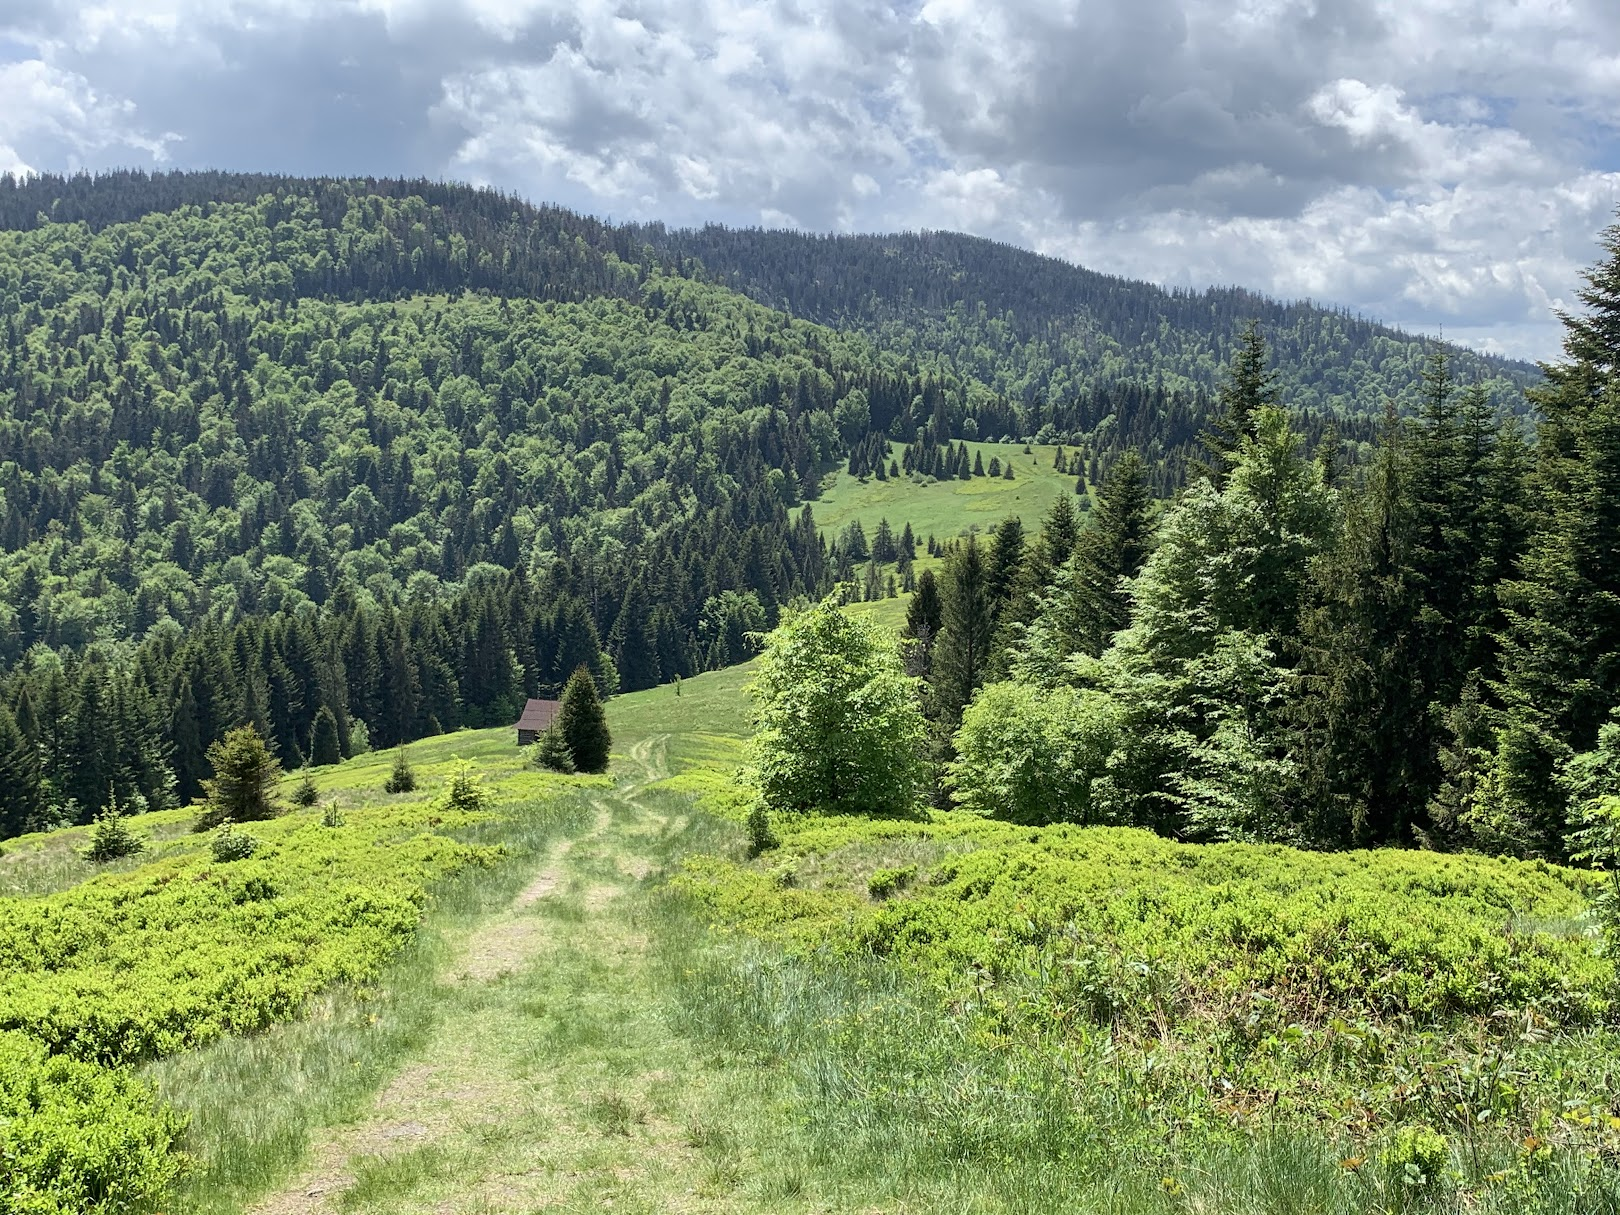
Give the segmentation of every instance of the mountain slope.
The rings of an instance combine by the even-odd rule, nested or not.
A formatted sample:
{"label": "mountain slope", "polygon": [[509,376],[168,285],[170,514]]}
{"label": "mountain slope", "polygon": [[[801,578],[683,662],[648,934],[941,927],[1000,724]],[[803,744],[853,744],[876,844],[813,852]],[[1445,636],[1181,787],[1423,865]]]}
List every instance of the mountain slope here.
{"label": "mountain slope", "polygon": [[1299,411],[1351,416],[1379,414],[1386,395],[1411,404],[1425,353],[1432,347],[1446,349],[1461,380],[1486,380],[1501,403],[1523,409],[1518,390],[1538,376],[1534,367],[1428,341],[1350,314],[1303,302],[1283,303],[1241,288],[1178,291],[1104,274],[993,241],[948,232],[839,236],[717,227],[671,231],[655,225],[641,229],[650,245],[667,255],[697,258],[716,278],[766,304],[827,325],[865,331],[887,348],[924,362],[937,360],[1030,408],[1033,428],[1050,422],[1059,437],[1075,429],[1072,410],[1102,387],[1130,380],[1208,391],[1216,389],[1242,322],[1257,318],[1272,350],[1287,404]]}

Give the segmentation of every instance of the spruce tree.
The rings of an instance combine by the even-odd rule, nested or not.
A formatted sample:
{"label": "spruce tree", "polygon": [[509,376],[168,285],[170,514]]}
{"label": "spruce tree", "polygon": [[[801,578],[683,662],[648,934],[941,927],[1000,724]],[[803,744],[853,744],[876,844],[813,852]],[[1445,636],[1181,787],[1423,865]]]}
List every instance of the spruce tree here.
{"label": "spruce tree", "polygon": [[1255,435],[1255,421],[1261,409],[1277,403],[1276,373],[1268,368],[1268,351],[1257,320],[1252,319],[1245,322],[1238,336],[1236,350],[1229,365],[1227,377],[1218,394],[1219,413],[1199,438],[1211,454],[1210,462],[1194,470],[1210,477],[1220,488],[1244,439]]}
{"label": "spruce tree", "polygon": [[582,667],[575,670],[563,691],[555,726],[566,742],[576,770],[585,773],[599,773],[607,771],[611,742],[611,736],[595,682],[588,670]]}
{"label": "spruce tree", "polygon": [[1522,561],[1521,576],[1500,589],[1504,611],[1502,706],[1493,806],[1481,812],[1516,832],[1544,854],[1563,855],[1569,808],[1558,778],[1565,763],[1576,753],[1591,750],[1620,697],[1620,555],[1613,538],[1620,533],[1620,322],[1620,225],[1603,234],[1604,259],[1589,272],[1580,296],[1586,312],[1565,317],[1564,361],[1544,367],[1547,382],[1530,393],[1541,414],[1529,495],[1533,533]]}
{"label": "spruce tree", "polygon": [[41,810],[40,766],[37,748],[23,732],[11,712],[0,705],[0,838],[11,837],[33,829]]}
{"label": "spruce tree", "polygon": [[207,830],[226,822],[238,823],[272,818],[281,811],[275,796],[282,769],[259,732],[251,726],[243,726],[232,730],[222,739],[211,744],[207,752],[214,776],[204,781],[205,804],[195,830]]}
{"label": "spruce tree", "polygon": [[410,793],[417,789],[417,779],[413,768],[409,762],[405,746],[401,743],[396,749],[395,760],[385,786],[385,791],[391,794]]}
{"label": "spruce tree", "polygon": [[976,536],[970,534],[965,544],[955,549],[948,558],[941,593],[940,630],[933,648],[931,677],[933,712],[936,720],[952,731],[960,722],[961,712],[983,680],[990,655],[994,623],[987,567]]}
{"label": "spruce tree", "polygon": [[323,705],[317,713],[313,724],[310,745],[310,763],[314,766],[328,766],[341,762],[342,756],[335,716],[328,706]]}
{"label": "spruce tree", "polygon": [[1127,586],[1146,562],[1153,534],[1153,501],[1146,477],[1146,466],[1133,448],[1115,464],[1098,494],[1098,503],[1072,545],[1072,556],[1056,575],[1047,607],[1033,625],[1017,665],[1028,676],[1044,683],[1061,677],[1062,666],[1075,654],[1100,655],[1112,637],[1129,622],[1130,602]]}

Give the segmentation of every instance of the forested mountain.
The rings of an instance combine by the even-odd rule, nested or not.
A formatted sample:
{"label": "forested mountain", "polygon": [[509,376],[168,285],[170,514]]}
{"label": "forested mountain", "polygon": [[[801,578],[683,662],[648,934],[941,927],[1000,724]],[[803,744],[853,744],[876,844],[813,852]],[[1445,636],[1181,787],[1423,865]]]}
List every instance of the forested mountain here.
{"label": "forested mountain", "polygon": [[[1302,302],[1283,303],[1241,288],[1171,289],[1105,274],[997,242],[950,232],[833,236],[715,226],[673,231],[651,224],[639,230],[649,245],[669,256],[698,258],[713,276],[766,304],[823,324],[866,332],[882,346],[925,365],[948,366],[1028,409],[1031,430],[1049,426],[1048,438],[1076,439],[1111,413],[1098,400],[1122,384],[1162,386],[1171,392],[1213,393],[1246,321],[1259,320],[1273,353],[1283,399],[1301,418],[1336,415],[1362,434],[1390,396],[1406,409],[1416,408],[1424,354],[1431,344],[1368,319]],[[1522,389],[1538,378],[1534,366],[1448,346],[1454,372],[1462,382],[1484,382],[1494,404],[1523,411]],[[1114,424],[1128,429],[1129,415]]]}
{"label": "forested mountain", "polygon": [[[960,237],[857,242],[616,227],[486,190],[424,182],[310,180],[251,175],[122,173],[101,177],[0,179],[0,833],[92,814],[111,799],[157,806],[197,791],[207,744],[236,722],[256,723],[291,765],[310,755],[316,721],[330,716],[344,753],[457,726],[508,721],[524,696],[553,691],[582,663],[607,690],[637,688],[736,660],[788,598],[825,591],[850,554],[825,549],[807,506],[827,470],[898,440],[928,456],[972,438],[1054,436],[1070,444],[1078,490],[1139,448],[1145,485],[1164,496],[1184,482],[1212,416],[1231,324],[1252,304],[1279,355],[1285,397],[1308,436],[1370,437],[1373,396],[1410,397],[1422,346],[1348,318],[1232,293],[1169,295]],[[726,282],[834,323],[792,318],[733,290]],[[1458,355],[1464,375],[1512,376],[1517,370]],[[900,476],[972,475],[925,458]]]}

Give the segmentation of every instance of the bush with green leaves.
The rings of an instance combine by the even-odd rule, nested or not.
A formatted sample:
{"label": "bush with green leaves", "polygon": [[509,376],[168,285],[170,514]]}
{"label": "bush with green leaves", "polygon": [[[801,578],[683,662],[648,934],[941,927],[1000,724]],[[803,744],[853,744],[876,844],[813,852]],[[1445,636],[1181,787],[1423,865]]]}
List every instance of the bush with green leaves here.
{"label": "bush with green leaves", "polygon": [[772,827],[768,808],[761,802],[756,802],[750,810],[746,822],[748,841],[747,855],[751,858],[757,857],[780,846],[780,840]]}
{"label": "bush with green leaves", "polygon": [[259,840],[252,835],[236,829],[232,823],[226,822],[216,829],[210,842],[210,852],[216,862],[223,863],[244,860],[252,856],[259,849]]}
{"label": "bush with green leaves", "polygon": [[151,1086],[124,1069],[113,1069],[48,1052],[45,1046],[21,1033],[0,1031],[0,1210],[14,1215],[117,1215],[150,1208],[163,1198],[170,1184],[185,1170],[185,1157],[177,1150],[184,1127],[182,1118],[160,1103]]}
{"label": "bush with green leaves", "polygon": [[897,638],[879,626],[846,614],[832,598],[790,615],[768,635],[751,690],[757,729],[750,744],[752,771],[764,803],[773,810],[821,811],[900,816],[914,812],[924,773],[925,724],[918,705],[919,680],[905,674]]}
{"label": "bush with green leaves", "polygon": [[1109,766],[1120,728],[1118,705],[1105,694],[1063,686],[1047,688],[1021,683],[994,683],[983,688],[965,711],[955,738],[956,758],[949,764],[946,782],[958,804],[974,813],[1024,824],[1060,822],[1095,823],[1110,818],[1112,786]]}

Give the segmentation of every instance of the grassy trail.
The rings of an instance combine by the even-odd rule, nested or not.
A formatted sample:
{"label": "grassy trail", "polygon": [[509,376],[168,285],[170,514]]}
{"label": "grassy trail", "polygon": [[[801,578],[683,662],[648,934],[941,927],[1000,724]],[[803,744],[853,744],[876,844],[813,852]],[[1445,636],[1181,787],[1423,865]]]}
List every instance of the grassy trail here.
{"label": "grassy trail", "polygon": [[649,954],[649,885],[670,858],[674,838],[686,828],[683,799],[641,795],[649,784],[667,775],[667,735],[641,738],[619,762],[617,787],[592,793],[594,815],[581,833],[556,842],[511,904],[469,932],[441,975],[447,1007],[431,1033],[355,1122],[318,1133],[292,1180],[248,1209],[260,1215],[315,1215],[326,1212],[459,1213],[546,1211],[744,1211],[783,1210],[783,1194],[743,1193],[746,1148],[721,1126],[767,1124],[779,1116],[758,1068],[740,1059],[711,1059],[669,1027],[660,968]]}

